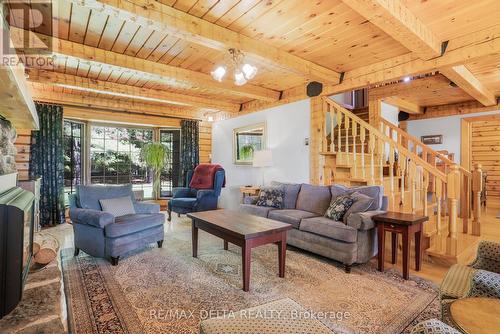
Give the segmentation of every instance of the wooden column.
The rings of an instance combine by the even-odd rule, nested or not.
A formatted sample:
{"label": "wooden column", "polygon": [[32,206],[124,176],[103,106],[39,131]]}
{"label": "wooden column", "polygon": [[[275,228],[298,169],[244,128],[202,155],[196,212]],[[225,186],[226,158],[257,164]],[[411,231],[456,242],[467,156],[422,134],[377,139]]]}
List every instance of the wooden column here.
{"label": "wooden column", "polygon": [[382,101],[380,100],[370,100],[369,103],[369,124],[378,129],[380,128],[381,116],[381,105]]}
{"label": "wooden column", "polygon": [[483,183],[482,168],[481,164],[477,163],[474,165],[474,169],[472,173],[472,182],[473,200],[474,198],[473,206],[474,204],[473,211],[474,215],[472,225],[472,235],[479,236],[481,235],[480,219],[481,213],[481,193],[483,189]]}
{"label": "wooden column", "polygon": [[447,194],[449,201],[449,208],[448,212],[449,218],[448,234],[446,248],[446,253],[450,255],[457,255],[457,232],[458,202],[460,191],[460,175],[457,164],[451,165],[451,169],[447,176]]}
{"label": "wooden column", "polygon": [[325,116],[323,110],[322,97],[315,97],[310,99],[311,107],[311,124],[309,146],[310,144],[310,180],[311,184],[319,185],[322,181],[321,173],[322,165],[322,158],[320,154],[323,143],[324,132]]}

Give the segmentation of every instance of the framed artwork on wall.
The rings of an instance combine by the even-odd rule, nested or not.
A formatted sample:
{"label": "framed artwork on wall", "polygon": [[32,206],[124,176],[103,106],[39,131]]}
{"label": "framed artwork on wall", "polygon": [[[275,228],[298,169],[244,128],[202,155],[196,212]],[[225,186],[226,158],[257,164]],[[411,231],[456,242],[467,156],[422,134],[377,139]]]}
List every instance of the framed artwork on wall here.
{"label": "framed artwork on wall", "polygon": [[443,142],[443,135],[426,135],[421,137],[422,144],[423,143],[427,145],[431,145],[442,144]]}
{"label": "framed artwork on wall", "polygon": [[259,123],[248,126],[237,128],[233,130],[233,163],[239,165],[252,165],[253,157],[254,152],[266,149],[266,123]]}

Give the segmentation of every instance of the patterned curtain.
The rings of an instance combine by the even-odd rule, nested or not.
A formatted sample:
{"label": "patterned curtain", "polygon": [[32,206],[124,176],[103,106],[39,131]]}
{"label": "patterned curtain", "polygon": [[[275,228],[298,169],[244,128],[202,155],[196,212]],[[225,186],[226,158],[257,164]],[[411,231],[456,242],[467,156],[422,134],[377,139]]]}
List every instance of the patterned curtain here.
{"label": "patterned curtain", "polygon": [[199,121],[193,120],[181,120],[181,161],[180,184],[185,185],[187,172],[194,169],[199,163]]}
{"label": "patterned curtain", "polygon": [[63,148],[63,108],[59,106],[36,103],[36,106],[39,118],[40,128],[38,131],[33,131],[31,136],[30,159],[30,177],[41,176],[40,222],[42,226],[49,226],[62,223],[64,222],[64,171]]}

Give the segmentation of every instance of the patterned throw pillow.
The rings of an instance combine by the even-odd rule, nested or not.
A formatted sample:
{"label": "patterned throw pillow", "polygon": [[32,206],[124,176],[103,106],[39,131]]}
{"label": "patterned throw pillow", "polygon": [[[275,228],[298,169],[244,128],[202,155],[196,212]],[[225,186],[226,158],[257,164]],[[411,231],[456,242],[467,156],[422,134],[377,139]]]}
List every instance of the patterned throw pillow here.
{"label": "patterned throw pillow", "polygon": [[261,188],[256,204],[258,206],[281,208],[283,207],[284,197],[284,192],[283,188],[273,187],[269,187],[265,188]]}
{"label": "patterned throw pillow", "polygon": [[342,221],[345,214],[352,205],[355,200],[348,195],[342,195],[338,196],[332,200],[324,216],[335,221]]}

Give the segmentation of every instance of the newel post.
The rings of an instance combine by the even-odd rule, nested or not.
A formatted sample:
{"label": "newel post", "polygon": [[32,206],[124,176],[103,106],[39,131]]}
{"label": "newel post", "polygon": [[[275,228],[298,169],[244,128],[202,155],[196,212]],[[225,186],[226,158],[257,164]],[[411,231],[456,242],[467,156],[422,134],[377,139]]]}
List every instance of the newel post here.
{"label": "newel post", "polygon": [[472,182],[473,200],[474,198],[473,206],[474,204],[473,211],[472,235],[479,236],[481,235],[480,219],[481,213],[481,195],[484,186],[483,183],[482,166],[478,163],[474,165],[474,169],[472,173]]}
{"label": "newel post", "polygon": [[448,212],[449,216],[449,224],[448,229],[449,231],[447,239],[446,249],[446,253],[450,255],[457,255],[457,228],[458,206],[458,201],[460,194],[460,178],[459,167],[455,164],[451,166],[451,170],[447,175],[447,195],[449,200],[449,204],[450,208]]}

